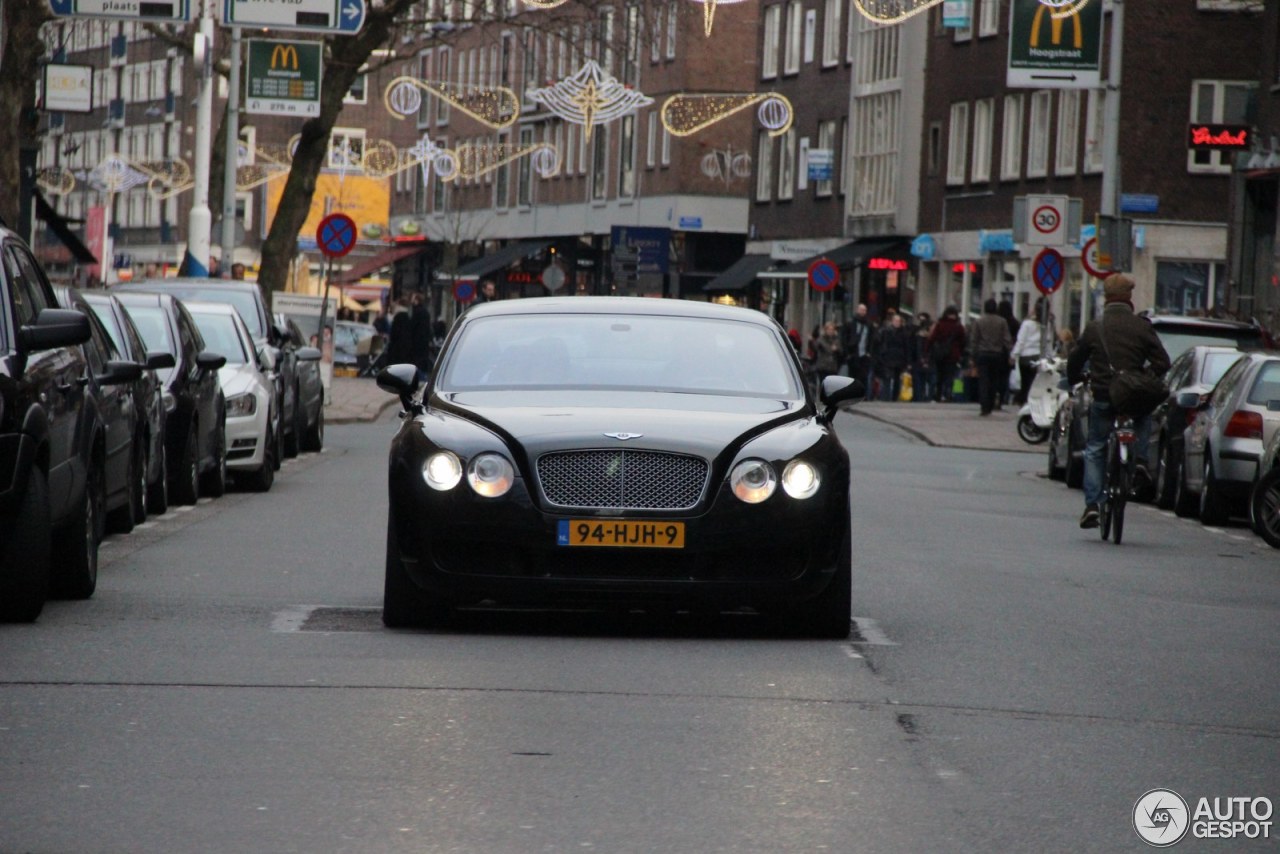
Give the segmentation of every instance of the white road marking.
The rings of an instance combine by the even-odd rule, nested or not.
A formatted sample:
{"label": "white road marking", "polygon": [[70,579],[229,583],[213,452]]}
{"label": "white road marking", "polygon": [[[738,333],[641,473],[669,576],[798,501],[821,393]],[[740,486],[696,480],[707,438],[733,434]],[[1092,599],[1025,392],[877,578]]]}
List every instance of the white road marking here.
{"label": "white road marking", "polygon": [[859,642],[865,645],[886,646],[894,646],[899,645],[890,640],[874,619],[862,617],[854,617],[853,619],[863,640]]}

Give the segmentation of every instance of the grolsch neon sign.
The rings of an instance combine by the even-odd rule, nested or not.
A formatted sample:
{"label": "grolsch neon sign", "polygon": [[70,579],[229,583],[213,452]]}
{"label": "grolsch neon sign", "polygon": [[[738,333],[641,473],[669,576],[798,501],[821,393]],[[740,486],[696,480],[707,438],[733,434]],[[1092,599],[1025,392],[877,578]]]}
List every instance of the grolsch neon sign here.
{"label": "grolsch neon sign", "polygon": [[1193,150],[1249,150],[1252,142],[1252,127],[1243,125],[1211,124],[1194,123],[1189,126],[1188,147]]}

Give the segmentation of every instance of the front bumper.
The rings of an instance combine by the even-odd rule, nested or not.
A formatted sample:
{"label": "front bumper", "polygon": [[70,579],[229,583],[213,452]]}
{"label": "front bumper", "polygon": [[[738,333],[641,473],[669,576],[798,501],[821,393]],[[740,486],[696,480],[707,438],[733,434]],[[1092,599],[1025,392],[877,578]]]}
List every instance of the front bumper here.
{"label": "front bumper", "polygon": [[269,420],[265,407],[260,406],[253,415],[226,418],[226,433],[227,467],[233,471],[255,471],[261,468],[264,463]]}

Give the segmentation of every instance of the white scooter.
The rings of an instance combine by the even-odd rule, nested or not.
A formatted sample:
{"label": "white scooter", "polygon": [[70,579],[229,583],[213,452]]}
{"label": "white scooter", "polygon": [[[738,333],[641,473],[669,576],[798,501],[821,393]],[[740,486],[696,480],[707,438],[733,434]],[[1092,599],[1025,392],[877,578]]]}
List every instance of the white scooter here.
{"label": "white scooter", "polygon": [[1058,388],[1065,371],[1065,360],[1055,357],[1039,360],[1037,373],[1031,385],[1026,404],[1020,409],[1017,427],[1018,436],[1029,444],[1037,444],[1048,440],[1057,411],[1070,393]]}

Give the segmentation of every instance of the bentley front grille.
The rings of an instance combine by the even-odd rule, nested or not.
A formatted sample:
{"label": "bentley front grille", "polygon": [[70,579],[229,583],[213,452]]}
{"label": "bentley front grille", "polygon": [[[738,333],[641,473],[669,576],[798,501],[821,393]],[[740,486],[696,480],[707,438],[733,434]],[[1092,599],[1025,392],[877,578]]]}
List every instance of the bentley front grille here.
{"label": "bentley front grille", "polygon": [[607,449],[548,453],[537,460],[537,472],[543,495],[549,503],[566,508],[662,510],[682,510],[694,507],[703,493],[708,475],[708,463],[701,458],[678,454],[638,450]]}

